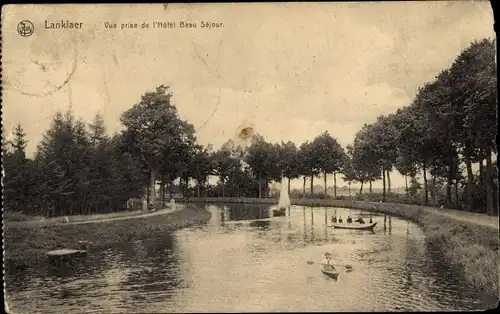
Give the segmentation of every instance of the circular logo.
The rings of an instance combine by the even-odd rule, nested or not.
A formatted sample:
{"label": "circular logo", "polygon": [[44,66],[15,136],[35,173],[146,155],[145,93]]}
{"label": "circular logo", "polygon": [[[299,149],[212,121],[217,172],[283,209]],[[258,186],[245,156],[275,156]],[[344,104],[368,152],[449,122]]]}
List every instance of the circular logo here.
{"label": "circular logo", "polygon": [[26,37],[31,36],[34,32],[34,26],[32,22],[27,20],[24,20],[18,23],[17,30],[18,32],[21,36]]}

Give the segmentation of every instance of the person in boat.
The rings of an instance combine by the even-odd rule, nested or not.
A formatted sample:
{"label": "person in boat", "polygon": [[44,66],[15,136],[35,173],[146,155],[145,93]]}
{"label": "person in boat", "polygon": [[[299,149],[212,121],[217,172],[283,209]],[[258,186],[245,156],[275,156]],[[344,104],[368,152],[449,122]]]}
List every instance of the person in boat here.
{"label": "person in boat", "polygon": [[338,222],[337,221],[337,218],[336,217],[332,217],[332,220],[330,220],[334,223]]}
{"label": "person in boat", "polygon": [[338,223],[343,223],[343,219],[340,217],[339,216]]}
{"label": "person in boat", "polygon": [[373,221],[371,217],[370,216],[369,223],[372,224],[373,222]]}
{"label": "person in boat", "polygon": [[365,224],[365,221],[361,218],[363,217],[360,217],[355,221],[361,224]]}
{"label": "person in boat", "polygon": [[352,223],[352,218],[349,216],[348,215],[347,222],[348,223]]}
{"label": "person in boat", "polygon": [[331,259],[331,254],[329,252],[325,252],[324,254],[324,258],[322,262],[320,263],[324,266],[329,266],[333,268],[335,263],[335,261]]}

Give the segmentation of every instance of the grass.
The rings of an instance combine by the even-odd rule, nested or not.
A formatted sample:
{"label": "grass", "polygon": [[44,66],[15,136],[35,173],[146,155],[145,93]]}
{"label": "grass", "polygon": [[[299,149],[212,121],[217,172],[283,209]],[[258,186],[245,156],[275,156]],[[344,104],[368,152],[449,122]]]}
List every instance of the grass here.
{"label": "grass", "polygon": [[21,269],[39,264],[45,261],[47,251],[64,248],[77,248],[77,240],[87,240],[93,242],[93,249],[100,249],[109,247],[119,244],[129,243],[134,240],[147,238],[155,234],[167,232],[189,226],[210,219],[210,213],[206,210],[187,205],[184,209],[165,214],[134,219],[114,221],[109,221],[92,224],[68,225],[57,225],[47,221],[35,225],[31,225],[21,222],[7,222],[4,227],[5,263],[7,271]]}
{"label": "grass", "polygon": [[418,222],[422,226],[426,236],[426,241],[429,246],[434,248],[438,248],[444,258],[451,264],[460,267],[469,283],[476,288],[483,291],[488,295],[498,295],[499,291],[499,276],[500,272],[499,259],[499,242],[498,231],[491,228],[483,227],[464,222],[457,221],[432,214],[421,216]]}
{"label": "grass", "polygon": [[3,214],[3,219],[7,221],[40,221],[44,220],[44,217],[40,215],[35,216],[31,216],[25,215],[24,214],[20,212],[16,212],[4,211]]}

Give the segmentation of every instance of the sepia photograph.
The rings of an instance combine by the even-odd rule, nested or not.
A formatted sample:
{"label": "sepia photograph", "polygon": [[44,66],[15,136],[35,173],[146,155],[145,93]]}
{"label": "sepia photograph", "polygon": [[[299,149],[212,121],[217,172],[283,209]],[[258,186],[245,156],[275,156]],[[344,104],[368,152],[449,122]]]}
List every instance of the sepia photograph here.
{"label": "sepia photograph", "polygon": [[353,2],[117,4],[12,4],[1,7],[1,73],[3,288],[4,308],[7,313],[166,313],[483,311],[496,308],[499,302],[499,177],[497,159],[497,95],[496,42],[492,4],[488,1],[385,1],[377,2]]}

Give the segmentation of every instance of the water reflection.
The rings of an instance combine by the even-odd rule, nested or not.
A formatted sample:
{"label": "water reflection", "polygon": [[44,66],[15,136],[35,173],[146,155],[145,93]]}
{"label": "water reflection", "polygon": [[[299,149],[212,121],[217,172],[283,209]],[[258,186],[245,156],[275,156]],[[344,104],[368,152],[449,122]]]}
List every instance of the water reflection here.
{"label": "water reflection", "polygon": [[252,228],[253,227],[260,229],[268,229],[271,223],[270,221],[265,221],[255,220],[257,221],[253,221],[249,224]]}
{"label": "water reflection", "polygon": [[224,206],[225,217],[224,221],[235,220],[242,220],[259,219],[270,218],[270,206],[266,205],[239,204],[228,204]]}
{"label": "water reflection", "polygon": [[[140,239],[119,247],[91,253],[82,263],[68,268],[30,270],[18,276],[7,275],[10,306],[22,313],[121,312],[156,312],[329,311],[333,308],[339,311],[418,311],[483,309],[487,306],[466,284],[460,272],[442,263],[439,256],[427,247],[422,231],[411,222],[388,216],[373,216],[374,221],[380,222],[373,232],[335,229],[327,224],[332,216],[356,216],[358,212],[341,209],[292,207],[288,217],[270,217],[271,206],[232,205],[207,205],[206,209],[212,213],[212,219],[202,227],[194,227],[145,239]],[[321,259],[324,251],[331,251],[337,263],[353,265],[352,273],[339,268],[339,279],[335,282],[327,279],[316,266],[307,265],[304,261]]]}

